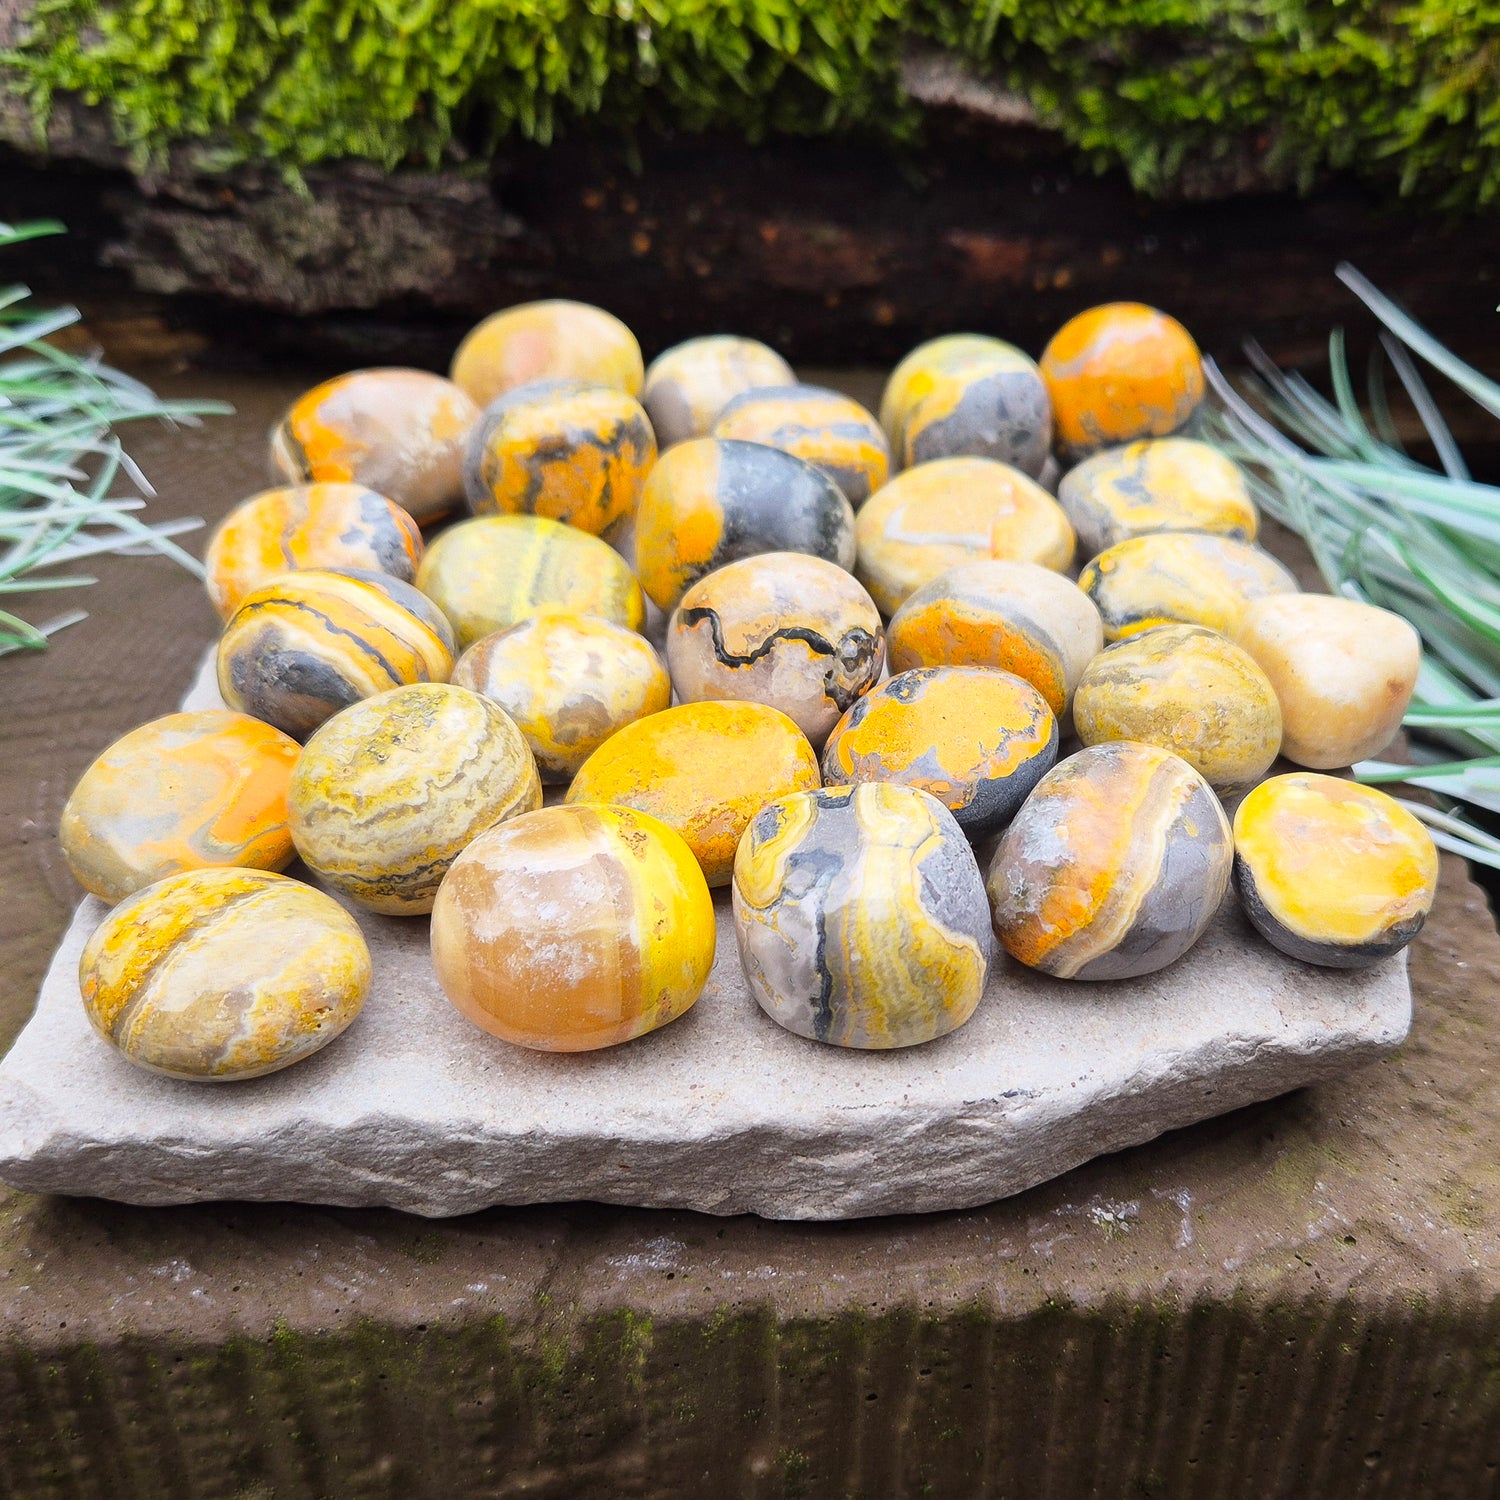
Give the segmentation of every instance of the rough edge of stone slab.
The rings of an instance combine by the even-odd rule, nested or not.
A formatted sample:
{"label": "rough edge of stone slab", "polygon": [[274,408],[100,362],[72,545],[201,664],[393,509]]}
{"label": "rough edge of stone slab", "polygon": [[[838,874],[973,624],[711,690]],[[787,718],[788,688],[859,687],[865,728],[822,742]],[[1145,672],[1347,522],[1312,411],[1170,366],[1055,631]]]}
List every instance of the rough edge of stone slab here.
{"label": "rough edge of stone slab", "polygon": [[[148,1205],[243,1198],[395,1208],[440,1218],[500,1204],[579,1200],[809,1220],[970,1207],[1019,1192],[1095,1157],[1368,1063],[1403,1041],[1412,1017],[1404,954],[1362,972],[1323,971],[1283,957],[1254,937],[1231,898],[1191,954],[1159,974],[1109,987],[1053,981],[1001,960],[973,1021],[956,1033],[920,1048],[871,1055],[830,1048],[783,1032],[755,1006],[739,969],[727,899],[720,893],[718,958],[703,998],[687,1016],[651,1036],[601,1054],[531,1054],[479,1033],[444,1001],[431,972],[425,920],[360,916],[376,961],[376,980],[361,1018],[322,1054],[274,1076],[239,1084],[195,1085],[146,1074],[129,1065],[89,1029],[77,990],[77,958],[106,908],[91,898],[79,908],[45,980],[36,1014],[0,1067],[0,1179],[19,1189],[99,1196]],[[186,703],[203,706],[202,680]]]}

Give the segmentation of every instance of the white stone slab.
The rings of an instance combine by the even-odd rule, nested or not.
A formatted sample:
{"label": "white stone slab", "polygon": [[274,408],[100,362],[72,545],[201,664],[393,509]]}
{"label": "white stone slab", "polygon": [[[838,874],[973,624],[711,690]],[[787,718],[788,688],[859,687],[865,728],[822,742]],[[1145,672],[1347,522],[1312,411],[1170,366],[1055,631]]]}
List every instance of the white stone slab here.
{"label": "white stone slab", "polygon": [[439,1217],[495,1205],[584,1199],[784,1218],[824,1219],[972,1206],[1021,1191],[1097,1156],[1361,1065],[1399,1045],[1411,1022],[1404,954],[1358,974],[1318,969],[1284,958],[1255,937],[1230,899],[1199,945],[1173,967],[1144,979],[1104,986],[1052,981],[1001,958],[975,1017],[959,1031],[928,1046],[891,1053],[850,1053],[791,1035],[768,1020],[747,993],[737,960],[727,897],[719,896],[719,954],[703,997],[689,1014],[660,1032],[606,1052],[570,1056],[529,1053],[479,1032],[446,1003],[430,970],[426,920],[360,916],[375,962],[375,982],[361,1018],[324,1052],[279,1074],[240,1083],[194,1086],[135,1070],[89,1029],[75,979],[80,950],[106,908],[86,899],[55,956],[34,1017],[0,1067],[0,1180],[18,1188],[163,1204],[215,1198],[390,1206]]}

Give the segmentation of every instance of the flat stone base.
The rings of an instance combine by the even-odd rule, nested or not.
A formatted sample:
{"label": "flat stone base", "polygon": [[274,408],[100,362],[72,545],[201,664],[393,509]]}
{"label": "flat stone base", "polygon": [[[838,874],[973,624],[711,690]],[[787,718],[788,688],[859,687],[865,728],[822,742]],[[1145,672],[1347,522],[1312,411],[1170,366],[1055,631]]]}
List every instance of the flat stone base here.
{"label": "flat stone base", "polygon": [[[968,1207],[1010,1196],[1100,1155],[1364,1064],[1401,1043],[1411,1025],[1405,954],[1354,974],[1290,961],[1257,939],[1230,898],[1203,940],[1181,961],[1141,980],[1103,985],[1057,981],[1000,958],[975,1017],[957,1032],[921,1047],[879,1054],[834,1048],[787,1033],[763,1014],[747,990],[737,955],[727,891],[717,892],[718,954],[704,995],[683,1019],[624,1046],[581,1056],[532,1053],[483,1034],[446,1003],[431,969],[427,919],[383,918],[356,911],[374,957],[375,982],[359,1020],[321,1054],[267,1079],[200,1085],[154,1076],[128,1064],[90,1030],[75,980],[82,946],[107,909],[91,897],[80,908],[49,970],[36,1015],[0,1067],[0,1180],[19,1188],[157,1204],[233,1198],[398,1208],[437,1218],[493,1206],[579,1199],[787,1219],[830,1219]],[[217,702],[206,666],[186,703]]]}

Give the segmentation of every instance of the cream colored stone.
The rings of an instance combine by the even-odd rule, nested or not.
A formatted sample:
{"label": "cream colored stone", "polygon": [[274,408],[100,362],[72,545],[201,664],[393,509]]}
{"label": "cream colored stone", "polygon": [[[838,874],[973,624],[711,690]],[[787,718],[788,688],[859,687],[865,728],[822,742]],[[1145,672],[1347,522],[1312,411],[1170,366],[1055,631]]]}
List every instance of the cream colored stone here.
{"label": "cream colored stone", "polygon": [[1253,601],[1233,637],[1269,676],[1281,705],[1283,720],[1282,755],[1300,766],[1322,770],[1344,767],[1376,754],[1394,738],[1414,691],[1421,659],[1420,639],[1414,627],[1396,614],[1359,601],[1319,594],[1284,594]]}

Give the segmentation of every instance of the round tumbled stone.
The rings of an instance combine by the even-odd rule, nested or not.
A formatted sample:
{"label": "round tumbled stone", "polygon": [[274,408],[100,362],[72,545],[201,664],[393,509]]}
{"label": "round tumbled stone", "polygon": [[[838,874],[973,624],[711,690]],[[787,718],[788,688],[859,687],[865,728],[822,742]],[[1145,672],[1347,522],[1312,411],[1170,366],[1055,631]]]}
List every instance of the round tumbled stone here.
{"label": "round tumbled stone", "polygon": [[1052,417],[1048,390],[1036,363],[1019,349],[999,339],[977,334],[946,335],[918,346],[900,362],[888,380],[882,403],[882,418],[897,462],[904,468],[942,458],[967,455],[992,458],[1037,478],[1051,453]]}
{"label": "round tumbled stone", "polygon": [[1224,536],[1242,542],[1255,541],[1260,521],[1243,471],[1230,459],[1208,444],[1183,437],[1136,442],[1098,453],[1064,474],[1057,496],[1075,529],[1084,555],[1095,555],[1127,539],[1163,532],[1192,531]]}
{"label": "round tumbled stone", "polygon": [[272,435],[272,469],[288,483],[357,482],[398,503],[422,524],[446,513],[463,499],[462,464],[467,433],[480,414],[474,402],[451,382],[429,372],[398,368],[377,368],[352,372],[327,381],[297,399]]}
{"label": "round tumbled stone", "polygon": [[424,551],[421,532],[411,515],[394,502],[364,486],[345,483],[323,483],[266,490],[239,503],[217,527],[206,548],[204,562],[210,599],[226,621],[246,594],[288,570],[310,569],[379,571],[411,584]]}
{"label": "round tumbled stone", "polygon": [[671,611],[694,583],[715,569],[742,558],[769,552],[801,552],[852,570],[855,554],[854,515],[849,502],[837,485],[818,469],[791,454],[761,444],[729,439],[703,438],[681,443],[663,455],[647,479],[635,520],[635,551],[641,586],[661,610]]}
{"label": "round tumbled stone", "polygon": [[1032,684],[1059,718],[1068,713],[1078,680],[1105,643],[1098,610],[1080,589],[1059,573],[1036,564],[988,559],[953,567],[913,593],[890,620],[887,651],[892,672],[941,665],[985,667],[1011,672]]}
{"label": "round tumbled stone", "polygon": [[616,388],[633,397],[640,394],[644,371],[640,347],[632,331],[614,315],[592,305],[564,299],[550,299],[511,306],[484,319],[467,334],[453,356],[450,377],[481,408],[510,391],[533,382],[554,379],[570,379]]}
{"label": "round tumbled stone", "polygon": [[1393,613],[1362,602],[1319,594],[1285,594],[1254,601],[1247,608],[1233,637],[1268,675],[1280,702],[1284,729],[1282,752],[1292,762],[1313,769],[1332,769],[1353,764],[1380,751],[1394,738],[1415,690],[1421,659],[1421,640],[1413,626]]}
{"label": "round tumbled stone", "polygon": [[340,709],[396,686],[447,680],[453,664],[454,637],[446,619],[422,593],[390,576],[376,573],[309,569],[282,574],[244,596],[218,641],[216,666],[220,694],[231,708],[254,715],[301,741]]}
{"label": "round tumbled stone", "polygon": [[1118,980],[1151,973],[1176,960],[1196,942],[1217,911],[1227,889],[1232,867],[1232,832],[1219,800],[1203,777],[1179,757],[1154,746],[1119,741],[1088,748],[1062,761],[1042,780],[1005,833],[991,863],[987,883],[996,934],[1008,953],[1022,963],[1059,978]]}
{"label": "round tumbled stone", "polygon": [[1058,722],[1041,694],[1028,682],[1008,672],[968,667],[936,667],[907,670],[889,679],[849,708],[829,737],[821,765],[827,785],[894,782],[917,787],[934,795],[953,815],[967,836],[976,840],[1004,828],[1057,757]]}
{"label": "round tumbled stone", "polygon": [[1199,626],[1171,625],[1153,629],[1106,648],[1085,670],[1074,699],[1074,724],[1084,746],[1122,739],[1156,745],[1183,758],[1222,795],[1240,791],[1262,777],[1275,760],[1282,741],[1282,715],[1273,685],[1252,658],[1225,636]]}
{"label": "round tumbled stone", "polygon": [[970,1018],[980,1000],[994,950],[984,886],[973,853],[953,817],[932,795],[897,784],[867,784],[797,793],[770,803],[751,821],[736,855],[732,897],[739,956],[750,990],[764,1011],[782,1026],[802,1036],[849,1048],[886,1049],[922,1044],[955,1030]]}
{"label": "round tumbled stone", "polygon": [[735,700],[765,703],[789,715],[814,746],[821,746],[841,714],[878,681],[884,664],[884,629],[875,605],[858,581],[834,563],[800,554],[777,552],[740,560],[710,573],[689,589],[670,619],[666,647],[673,685],[682,701]]}
{"label": "round tumbled stone", "polygon": [[1074,552],[1073,530],[1057,502],[1028,476],[1002,463],[981,457],[954,457],[922,464],[896,476],[867,502],[856,517],[857,558],[854,571],[885,616],[890,617],[913,592],[954,566],[990,556],[1038,564],[1058,570],[1068,567]]}
{"label": "round tumbled stone", "polygon": [[736,847],[749,821],[767,802],[791,792],[818,786],[818,759],[804,735],[784,713],[760,703],[711,701],[678,705],[626,726],[603,744],[582,767],[566,795],[568,804],[601,803],[632,807],[656,817],[681,834],[701,866],[710,886],[725,885],[730,879]]}
{"label": "round tumbled stone", "polygon": [[299,746],[292,738],[258,719],[232,711],[206,710],[173,714],[146,723],[113,742],[85,771],[64,806],[60,829],[61,847],[72,874],[87,891],[112,903],[149,884],[190,869],[232,866],[277,871],[289,864],[294,854],[288,825],[287,792]]}
{"label": "round tumbled stone", "polygon": [[692,338],[667,349],[655,358],[646,371],[642,400],[663,450],[688,440],[708,436],[729,403],[744,393],[764,387],[785,387],[795,383],[795,375],[785,360],[770,347],[754,339],[730,335],[711,335]]}
{"label": "round tumbled stone", "polygon": [[1375,789],[1320,774],[1298,773],[1271,778],[1252,790],[1239,805],[1234,822],[1236,885],[1252,925],[1275,947],[1299,960],[1332,967],[1362,968],[1402,949],[1418,934],[1434,901],[1439,870],[1438,852],[1428,831],[1398,801]]}
{"label": "round tumbled stone", "polygon": [[890,467],[889,444],[874,417],[849,396],[821,387],[800,384],[753,389],[735,398],[724,409],[713,428],[712,436],[756,442],[781,449],[814,465],[836,483],[856,510],[888,479]]}
{"label": "round tumbled stone", "polygon": [[1299,592],[1300,586],[1290,571],[1262,548],[1227,537],[1193,532],[1162,532],[1123,540],[1098,554],[1080,571],[1079,586],[1097,606],[1107,641],[1115,641],[1169,623],[1195,624],[1232,635],[1252,600],[1275,594]]}
{"label": "round tumbled stone", "polygon": [[452,625],[460,649],[466,649],[481,638],[537,614],[557,610],[598,615],[635,631],[645,623],[645,605],[639,584],[624,559],[602,539],[542,516],[482,516],[450,527],[437,536],[427,550],[417,576],[417,587],[437,604]]}
{"label": "round tumbled stone", "polygon": [[1200,353],[1190,334],[1177,320],[1145,304],[1125,302],[1098,306],[1073,317],[1050,340],[1039,363],[1052,404],[1056,441],[1062,452],[1079,456],[1104,446],[1173,433],[1191,417],[1201,401],[1205,387]]}
{"label": "round tumbled stone", "polygon": [[289,791],[290,824],[297,851],[309,868],[367,909],[393,915],[429,913],[444,872],[468,843],[496,824],[540,806],[542,794],[534,757],[519,729],[499,707],[466,688],[442,683],[396,689],[362,702],[332,718],[307,742],[294,770]]}
{"label": "round tumbled stone", "polygon": [[371,958],[357,923],[330,897],[306,885],[272,873],[229,869],[184,872],[143,888],[116,907],[90,937],[80,960],[79,980],[86,1015],[97,1033],[134,1065],[183,1080],[220,1081],[254,1078],[286,1067],[324,1048],[352,1022],[362,1007],[371,977]]}
{"label": "round tumbled stone", "polygon": [[431,949],[438,982],[453,1005],[477,1026],[509,1042],[536,1050],[574,1052],[614,1046],[662,1027],[688,1011],[704,988],[715,955],[716,929],[712,898],[697,861],[679,834],[649,815],[624,807],[575,805],[532,811],[478,837],[456,860],[443,880],[432,914]]}
{"label": "round tumbled stone", "polygon": [[608,386],[556,380],[527,385],[498,398],[486,407],[472,429],[466,447],[464,482],[469,509],[475,514],[535,514],[599,535],[633,513],[645,479],[657,456],[656,440],[643,408],[629,394]]}
{"label": "round tumbled stone", "polygon": [[499,705],[518,726],[535,756],[540,777],[547,783],[566,783],[600,745],[625,725],[669,707],[673,688],[666,668],[650,643],[639,634],[604,618],[570,613],[538,615],[479,640],[460,657],[451,675],[454,685],[469,688]]}

